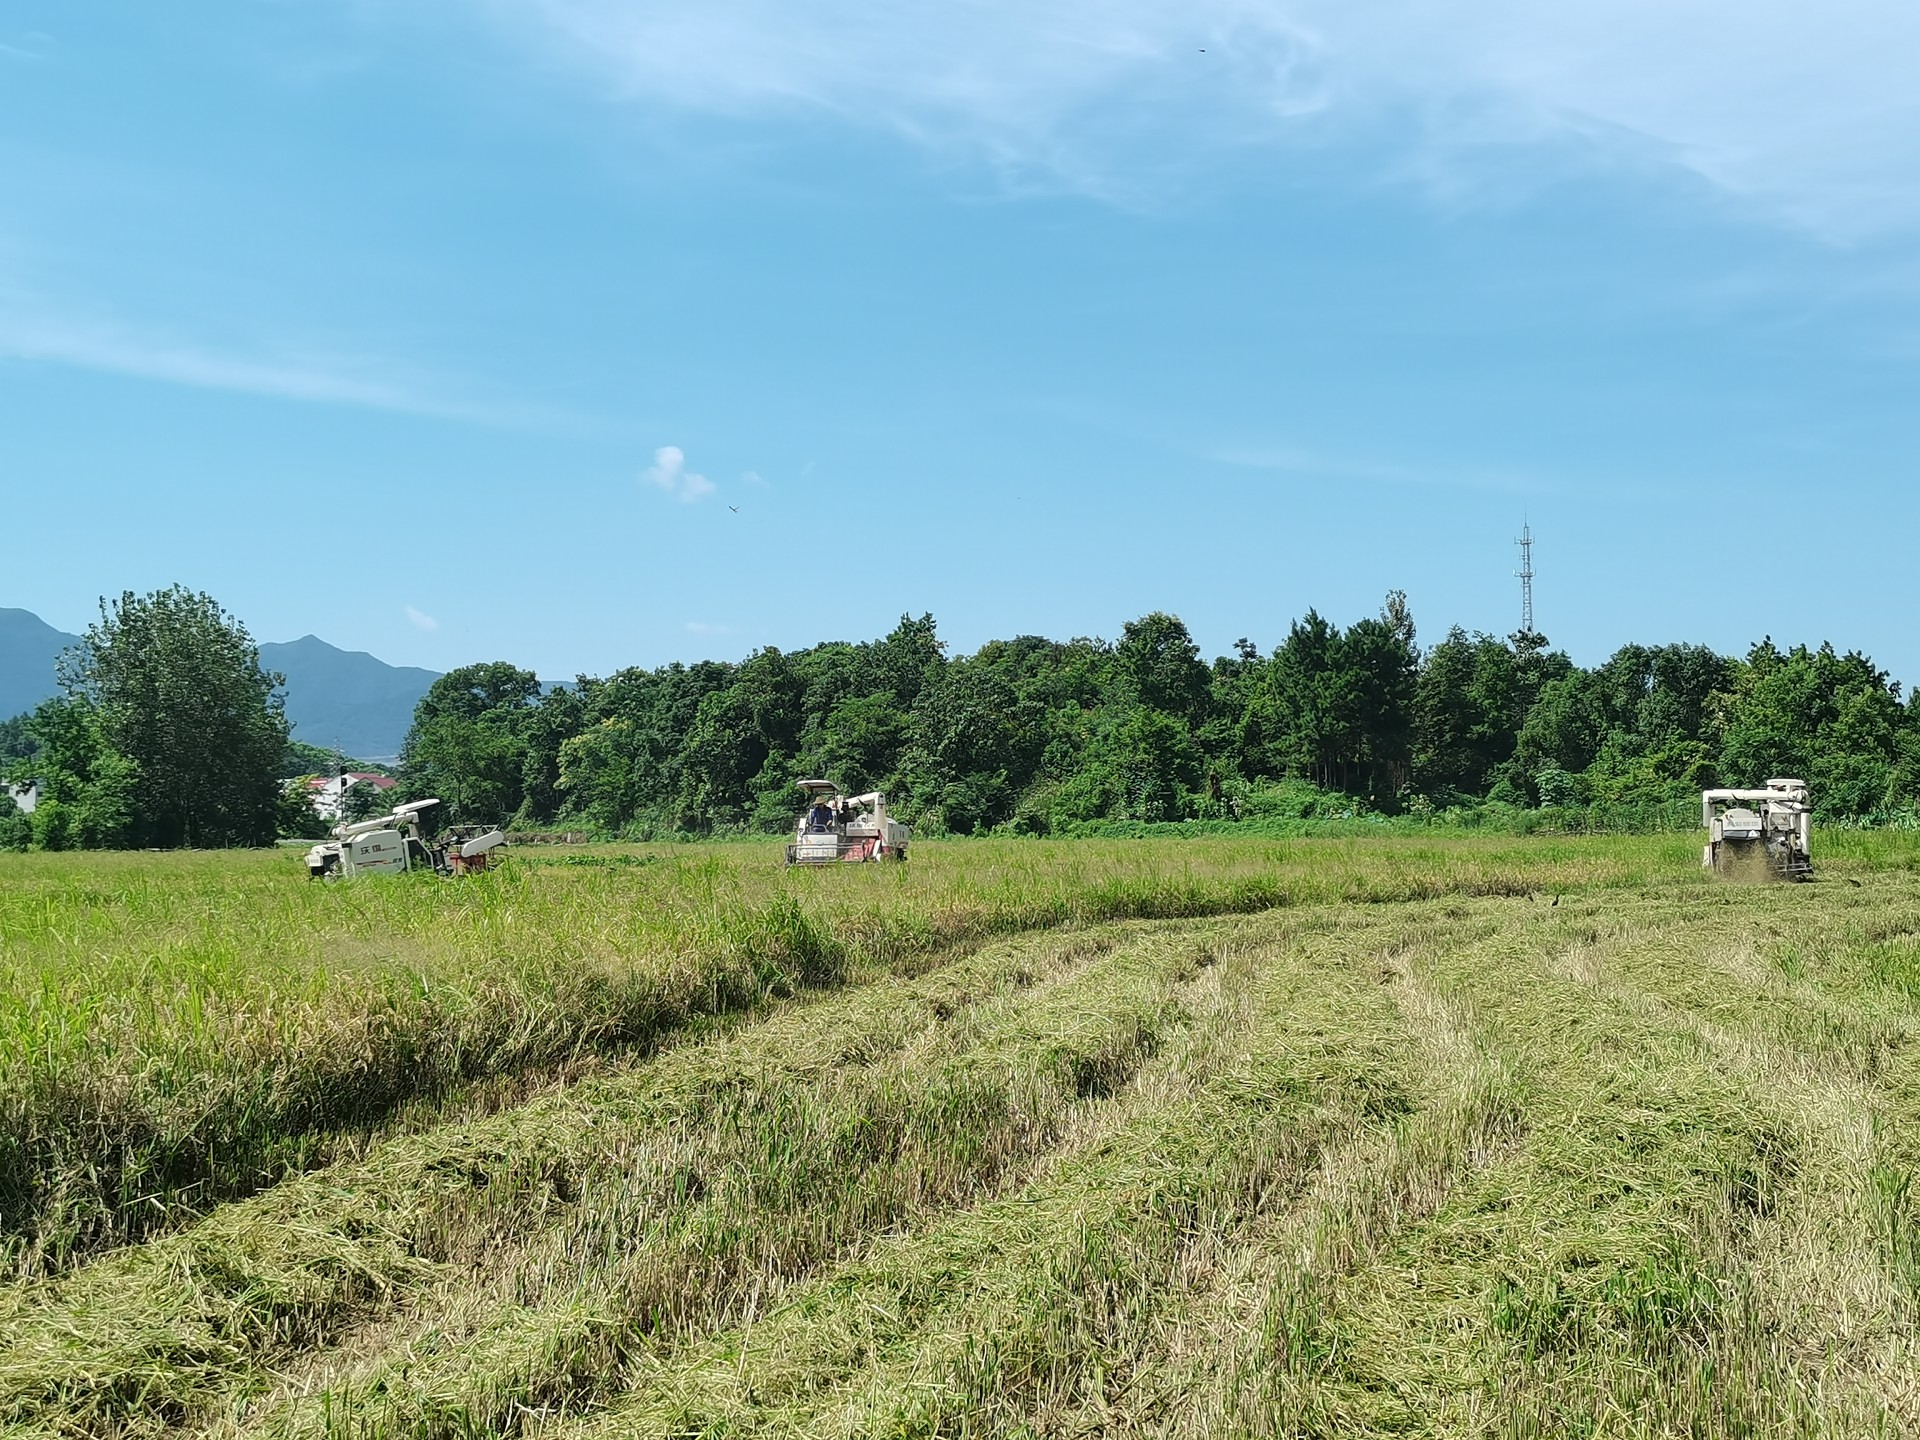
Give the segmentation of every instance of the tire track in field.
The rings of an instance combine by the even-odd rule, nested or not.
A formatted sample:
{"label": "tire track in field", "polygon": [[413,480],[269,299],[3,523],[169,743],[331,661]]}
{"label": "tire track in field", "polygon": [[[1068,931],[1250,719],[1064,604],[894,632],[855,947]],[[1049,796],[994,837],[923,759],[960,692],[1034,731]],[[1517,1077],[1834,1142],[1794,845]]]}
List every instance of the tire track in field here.
{"label": "tire track in field", "polygon": [[1607,983],[1616,957],[1698,932],[1698,917],[1660,897],[1595,913],[1542,916],[1516,936],[1525,946],[1505,968],[1442,951],[1427,957],[1433,981],[1473,996],[1494,1045],[1509,1051],[1536,1127],[1521,1145],[1376,1268],[1378,1295],[1348,1286],[1345,1331],[1351,1354],[1373,1355],[1309,1431],[1330,1434],[1406,1426],[1476,1434],[1492,1424],[1514,1434],[1561,1434],[1630,1413],[1648,1433],[1813,1433],[1850,1416],[1850,1406],[1805,1399],[1785,1355],[1748,1305],[1743,1285],[1749,1245],[1780,1173],[1779,1129],[1725,1067],[1700,1063],[1705,1052],[1691,1021],[1638,987]]}
{"label": "tire track in field", "polygon": [[[642,1243],[614,1283],[601,1286],[606,1301],[595,1315],[593,1302],[555,1311],[508,1303],[505,1322],[491,1296],[481,1299],[487,1318],[483,1333],[426,1352],[410,1345],[399,1373],[387,1355],[330,1385],[323,1398],[303,1397],[255,1409],[244,1433],[281,1436],[331,1434],[335,1415],[351,1415],[353,1425],[417,1435],[511,1433],[538,1415],[582,1409],[621,1384],[632,1366],[663,1364],[688,1343],[751,1318],[793,1284],[884,1230],[912,1229],[943,1212],[1001,1191],[1041,1164],[1081,1112],[1117,1091],[1189,1022],[1184,998],[1213,957],[1182,936],[1134,934],[1129,949],[1163,952],[1155,974],[1159,1017],[1150,1044],[1075,1050],[1052,1122],[1037,1128],[1012,1165],[996,1173],[973,1173],[958,1189],[923,1188],[910,1204],[854,1214],[820,1243],[742,1266],[712,1266],[713,1234],[693,1226],[696,1252]],[[1069,1009],[1046,1025],[1045,1050],[1069,1048],[1072,1026],[1084,1026],[1112,996],[1077,992]],[[700,1303],[665,1326],[657,1324],[635,1289],[663,1297],[694,1296]],[[1085,992],[1114,984],[1112,977],[1057,977],[1054,987]],[[1030,1026],[1043,1006],[1025,994],[1015,1024]],[[995,1067],[1001,1063],[982,1053],[967,1063]],[[694,1260],[693,1273],[675,1268],[675,1256]]]}
{"label": "tire track in field", "polygon": [[[1253,1234],[1269,1248],[1226,1269],[1212,1300],[1185,1313],[1177,1296],[1164,1306],[1176,1318],[1149,1368],[1160,1388],[1136,1385],[1121,1407],[1044,1416],[1046,1431],[1170,1435],[1478,1433],[1503,1424],[1518,1434],[1557,1434],[1580,1422],[1577,1403],[1551,1390],[1507,1392],[1499,1277],[1501,1231],[1518,1240],[1503,1212],[1513,1191],[1539,1190],[1536,1170],[1561,1163],[1565,1102],[1590,1108],[1577,1060],[1581,1017],[1560,1055],[1532,1029],[1573,997],[1563,987],[1540,992],[1527,956],[1544,916],[1516,922],[1488,907],[1448,907],[1442,916],[1470,923],[1400,938],[1383,957],[1382,971],[1410,1025],[1458,1088],[1384,1137],[1366,1137],[1329,1156],[1329,1170],[1350,1177],[1318,1209],[1308,1206]],[[1651,1325],[1653,1340],[1665,1333],[1664,1294],[1634,1288],[1664,1283],[1656,1272],[1624,1274],[1621,1293],[1598,1296],[1597,1324]],[[1728,1402],[1709,1392],[1658,1399],[1676,1417],[1691,1405],[1705,1416]],[[1743,1384],[1776,1372],[1741,1368],[1748,1355],[1724,1351],[1725,1375]],[[1209,1351],[1209,1340],[1219,1334],[1244,1336],[1229,1360]],[[1536,1115],[1552,1121],[1552,1134],[1539,1138],[1530,1129]],[[1702,1377],[1682,1368],[1672,1374],[1682,1388]]]}
{"label": "tire track in field", "polygon": [[[855,1132],[823,1137],[852,1147],[853,1174],[916,1140],[960,1139],[983,1092],[947,1067],[945,1087],[916,1109],[916,1091],[875,1073],[892,1062],[939,1069],[947,1036],[999,1003],[1008,1024],[1049,1005],[1110,957],[1126,932],[1120,929],[1023,958],[1019,946],[955,973],[877,987],[858,1014],[810,1007],[708,1046],[689,1047],[622,1081],[599,1082],[486,1125],[394,1142],[369,1163],[315,1176],[217,1215],[197,1230],[41,1290],[42,1304],[9,1317],[0,1388],[15,1419],[55,1417],[72,1434],[110,1425],[159,1430],[184,1421],[260,1371],[346,1337],[346,1325],[397,1344],[413,1343],[399,1302],[405,1287],[442,1302],[468,1288],[528,1324],[492,1323],[493,1339],[573,1387],[579,1361],[631,1330],[671,1333],[693,1317],[650,1315],[644,1297],[616,1297],[611,1318],[569,1314],[541,1296],[566,1284],[552,1260],[606,1246],[605,1263],[623,1263],[663,1216],[708,1217],[679,1264],[655,1275],[656,1309],[696,1282],[723,1288],[726,1277],[700,1267],[740,1180],[714,1165],[763,1096],[739,1090],[784,1073],[790,1098],[835,1075]],[[1192,955],[1166,952],[1157,961],[1159,981],[1086,996],[1081,1025],[1069,1016],[1025,1044],[1032,1073],[1015,1076],[1029,1093],[988,1100],[986,1145],[967,1166],[933,1164],[910,1200],[935,1208],[956,1202],[1050,1142],[1061,1112],[1120,1082],[1159,1042],[1152,1025],[1181,1023],[1164,1005],[1166,983],[1192,967]],[[788,1259],[804,1269],[865,1228],[901,1214],[897,1198],[863,1206],[856,1197],[839,1234],[787,1237]],[[652,1072],[679,1073],[694,1087],[679,1103],[646,1108]],[[152,1331],[129,1347],[108,1310],[117,1291],[121,1306],[157,1318]],[[128,1366],[172,1378],[160,1393],[126,1395]],[[260,1255],[260,1223],[279,1216],[290,1253]],[[158,1291],[184,1262],[200,1287],[184,1300]],[[770,1156],[764,1147],[753,1155],[788,1173],[823,1158],[790,1151]],[[497,1388],[537,1392],[545,1380],[530,1372]],[[58,1356],[30,1342],[66,1325]],[[625,1133],[641,1137],[643,1154],[617,1149]],[[265,1306],[222,1311],[236,1293]],[[228,1331],[219,1346],[206,1345],[209,1327]],[[884,1135],[871,1122],[895,1116]]]}
{"label": "tire track in field", "polygon": [[[1213,1371],[1153,1394],[1150,1331],[1219,1283],[1186,1208],[1158,1227],[1152,1205],[1101,1209],[1097,1195],[1076,1196],[1084,1230],[1051,1232],[1066,1266],[993,1285],[994,1251],[978,1244],[945,1255],[933,1274],[874,1275],[871,1257],[852,1272],[850,1295],[813,1294],[804,1322],[775,1315],[760,1330],[711,1349],[704,1370],[678,1366],[654,1377],[657,1391],[583,1427],[588,1435],[675,1434],[709,1425],[741,1433],[828,1435],[969,1429],[979,1433],[1263,1433],[1346,1435],[1378,1429],[1551,1435],[1636,1412],[1648,1433],[1876,1433],[1875,1409],[1829,1391],[1830,1376],[1800,1373],[1748,1304],[1737,1267],[1770,1259],[1756,1249],[1779,1206],[1773,1108],[1805,1075],[1739,1071],[1696,1033],[1687,1016],[1599,991],[1575,971],[1606,966],[1638,937],[1699,938],[1692,906],[1653,896],[1574,914],[1519,910],[1480,954],[1457,941],[1414,956],[1420,986],[1474,1023],[1549,1130],[1482,1147],[1475,1141],[1432,1208],[1387,1203],[1378,1241],[1306,1266],[1310,1305],[1275,1305],[1265,1353],[1235,1379]],[[1297,1361],[1295,1392],[1274,1394],[1258,1383],[1284,1348]],[[1393,1191],[1371,1175],[1332,1209],[1336,1218],[1366,1212],[1361,1197]],[[1249,1154],[1219,1125],[1208,1141],[1229,1170]],[[1200,1189],[1224,1214],[1245,1204],[1234,1189]],[[1816,1053],[1812,1073],[1845,1064],[1845,1043]],[[1668,976],[1697,967],[1697,946],[1677,946]],[[1896,1360],[1880,1384],[1911,1383],[1914,1367]],[[890,1312],[869,1323],[848,1309],[856,1300]],[[1568,1241],[1529,1228],[1555,1223],[1571,1231]],[[1041,1217],[996,1234],[1033,1234]],[[939,1228],[966,1230],[972,1211]]]}
{"label": "tire track in field", "polygon": [[1220,965],[1195,986],[1201,1016],[1120,1095],[1084,1116],[1084,1127],[1017,1192],[944,1218],[919,1235],[888,1241],[805,1288],[759,1323],[643,1374],[610,1412],[562,1429],[570,1435],[982,1433],[1030,1424],[1029,1433],[1067,1433],[1054,1424],[1062,1397],[1129,1388],[1128,1359],[1155,1304],[1239,1217],[1287,1209],[1315,1181],[1324,1155],[1358,1133],[1389,1125],[1409,1107],[1393,1009],[1345,957],[1361,924],[1283,946],[1258,924],[1235,926]]}
{"label": "tire track in field", "polygon": [[[1371,960],[1402,1020],[1423,1102],[1386,1128],[1366,1131],[1325,1152],[1317,1176],[1294,1204],[1276,1213],[1241,1215],[1223,1262],[1198,1302],[1152,1336],[1139,1399],[1108,1432],[1173,1437],[1313,1433],[1316,1393],[1341,1342],[1326,1321],[1340,1286],[1360,1268],[1377,1260],[1404,1230],[1437,1214],[1462,1180],[1498,1162],[1524,1140],[1526,1119],[1517,1081],[1470,1012],[1420,979],[1410,958],[1424,943],[1417,931],[1398,935]],[[1443,930],[1451,943],[1483,941],[1499,932],[1500,920],[1450,906],[1440,920],[1425,919],[1425,931]],[[1458,922],[1471,918],[1480,934],[1468,940]]]}
{"label": "tire track in field", "polygon": [[[1782,1144],[1752,1181],[1724,1234],[1712,1238],[1722,1268],[1741,1277],[1739,1304],[1752,1309],[1751,1325],[1775,1338],[1783,1362],[1834,1411],[1869,1427],[1894,1417],[1906,1429],[1920,1429],[1920,1344],[1915,1335],[1916,1297],[1898,1275],[1897,1215],[1889,1213],[1885,1138],[1892,1127],[1887,1081],[1911,1084],[1920,1023],[1913,1017],[1838,1017],[1832,996],[1759,961],[1752,942],[1710,952],[1706,964],[1722,982],[1703,995],[1700,983],[1673,982],[1674,969],[1645,964],[1647,952],[1676,951],[1683,972],[1694,956],[1678,944],[1687,930],[1672,925],[1664,932],[1622,933],[1605,946],[1576,946],[1562,961],[1567,975],[1648,1023],[1692,1035],[1701,1050],[1782,1133]],[[1818,917],[1803,916],[1802,945],[1825,941]],[[1784,1013],[1808,1044],[1781,1038]]]}

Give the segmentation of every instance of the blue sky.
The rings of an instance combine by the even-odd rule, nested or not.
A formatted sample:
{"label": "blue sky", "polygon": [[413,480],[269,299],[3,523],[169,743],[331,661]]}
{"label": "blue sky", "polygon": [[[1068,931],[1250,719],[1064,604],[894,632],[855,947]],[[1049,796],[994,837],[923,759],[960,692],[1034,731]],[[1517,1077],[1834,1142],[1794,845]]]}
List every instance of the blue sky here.
{"label": "blue sky", "polygon": [[1348,622],[1403,588],[1429,641],[1453,623],[1505,633],[1518,622],[1513,535],[1535,528],[1539,627],[1586,664],[1628,640],[1836,640],[1920,681],[1911,578],[1920,411],[1920,91],[1910,83],[1920,12],[1876,0],[1804,8],[1714,0],[1336,4],[1329,0],[702,1],[424,0],[87,6],[13,0],[0,7],[0,600],[77,630],[101,594],[181,582],[213,592],[266,640],[305,634],[434,669],[498,656],[551,677],[884,633],[901,612],[931,610],[957,650],[1013,633],[1107,634],[1154,607],[1182,614],[1209,655],[1245,634],[1266,648],[1309,606]]}

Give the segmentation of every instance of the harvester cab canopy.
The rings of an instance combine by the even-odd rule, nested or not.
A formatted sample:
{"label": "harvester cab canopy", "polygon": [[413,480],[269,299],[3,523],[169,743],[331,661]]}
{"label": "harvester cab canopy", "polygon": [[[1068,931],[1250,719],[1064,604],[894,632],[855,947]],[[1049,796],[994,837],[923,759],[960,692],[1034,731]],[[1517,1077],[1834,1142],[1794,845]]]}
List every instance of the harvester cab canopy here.
{"label": "harvester cab canopy", "polygon": [[1710,789],[1702,792],[1702,821],[1709,834],[1702,861],[1707,869],[1729,874],[1764,873],[1792,879],[1811,878],[1810,833],[1812,810],[1807,782],[1791,778],[1774,778],[1758,789]]}
{"label": "harvester cab canopy", "polygon": [[826,779],[807,779],[795,783],[807,801],[795,829],[795,842],[787,847],[788,864],[813,864],[852,860],[876,860],[884,857],[903,858],[911,835],[911,828],[887,817],[885,796],[878,791],[854,796],[843,796],[838,785]]}

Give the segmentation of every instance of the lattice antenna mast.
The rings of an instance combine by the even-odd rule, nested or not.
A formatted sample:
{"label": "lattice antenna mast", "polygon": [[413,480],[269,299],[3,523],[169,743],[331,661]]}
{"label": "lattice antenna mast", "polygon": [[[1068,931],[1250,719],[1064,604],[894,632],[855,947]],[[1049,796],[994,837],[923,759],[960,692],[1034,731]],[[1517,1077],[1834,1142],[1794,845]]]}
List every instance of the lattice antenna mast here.
{"label": "lattice antenna mast", "polygon": [[1533,583],[1534,573],[1531,557],[1532,538],[1529,525],[1524,523],[1522,535],[1515,543],[1520,547],[1522,558],[1521,568],[1515,573],[1521,582],[1522,604],[1523,609],[1522,632],[1529,635],[1534,633]]}

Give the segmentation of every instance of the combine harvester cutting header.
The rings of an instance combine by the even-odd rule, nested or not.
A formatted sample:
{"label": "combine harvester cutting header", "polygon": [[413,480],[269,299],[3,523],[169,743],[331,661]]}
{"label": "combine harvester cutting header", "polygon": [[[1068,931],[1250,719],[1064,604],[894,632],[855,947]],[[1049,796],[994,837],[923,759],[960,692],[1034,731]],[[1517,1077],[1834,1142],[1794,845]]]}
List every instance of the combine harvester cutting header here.
{"label": "combine harvester cutting header", "polygon": [[840,796],[836,785],[826,780],[803,780],[797,783],[810,802],[796,825],[795,840],[785,848],[786,864],[817,865],[845,862],[875,862],[888,858],[905,861],[912,828],[887,816],[885,796],[878,791],[851,797]]}
{"label": "combine harvester cutting header", "polygon": [[1713,789],[1702,792],[1703,823],[1710,834],[1703,856],[1703,867],[1735,878],[1811,880],[1810,837],[1811,809],[1808,786],[1800,779],[1769,779],[1764,789]]}
{"label": "combine harvester cutting header", "polygon": [[306,857],[310,880],[369,874],[400,874],[423,869],[446,875],[459,875],[487,869],[492,853],[506,844],[506,836],[497,828],[465,836],[454,830],[437,842],[424,838],[422,816],[442,803],[434,798],[401,805],[385,816],[352,824],[342,823],[333,828],[334,839],[312,846]]}

